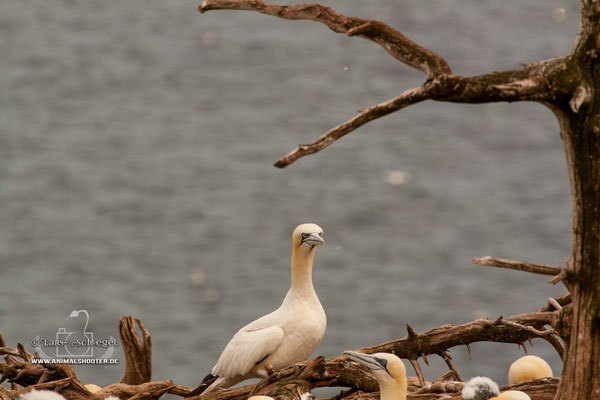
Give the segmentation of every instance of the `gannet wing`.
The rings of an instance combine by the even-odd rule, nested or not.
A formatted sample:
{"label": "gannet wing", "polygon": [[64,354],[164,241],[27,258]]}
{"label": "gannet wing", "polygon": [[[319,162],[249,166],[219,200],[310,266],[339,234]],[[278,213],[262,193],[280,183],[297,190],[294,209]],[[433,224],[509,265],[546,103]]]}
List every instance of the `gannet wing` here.
{"label": "gannet wing", "polygon": [[212,371],[212,375],[221,377],[230,378],[241,375],[247,374],[254,366],[276,350],[282,343],[284,336],[283,330],[278,326],[272,326],[264,328],[248,331],[242,330],[235,334],[222,353]]}

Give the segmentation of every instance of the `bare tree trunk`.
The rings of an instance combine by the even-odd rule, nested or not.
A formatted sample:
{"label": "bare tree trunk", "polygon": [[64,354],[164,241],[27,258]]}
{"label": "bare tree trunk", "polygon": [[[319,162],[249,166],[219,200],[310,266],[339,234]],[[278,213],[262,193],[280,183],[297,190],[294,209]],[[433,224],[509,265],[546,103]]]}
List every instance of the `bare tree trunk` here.
{"label": "bare tree trunk", "polygon": [[597,100],[586,116],[555,110],[561,125],[561,133],[567,155],[573,202],[573,249],[567,265],[567,277],[564,282],[569,288],[572,298],[572,315],[565,315],[570,329],[564,337],[566,350],[561,381],[556,399],[600,399],[600,227],[600,129],[598,123],[600,112],[599,102]]}
{"label": "bare tree trunk", "polygon": [[572,56],[572,62],[568,64],[571,78],[577,85],[568,104],[559,104],[551,107],[557,116],[566,153],[573,203],[573,249],[566,266],[567,276],[565,282],[572,296],[572,314],[565,316],[570,324],[570,330],[565,338],[566,351],[561,379],[556,398],[561,400],[574,399],[600,399],[600,122],[600,97],[596,94],[600,87],[600,63],[597,57],[600,50],[600,31],[598,21],[600,17],[600,5],[597,1],[580,0],[581,28]]}
{"label": "bare tree trunk", "polygon": [[[570,331],[565,338],[566,352],[561,383],[557,395],[557,399],[600,399],[600,210],[600,100],[596,99],[588,108],[577,114],[562,110],[555,110],[561,125],[561,135],[564,142],[567,156],[573,201],[573,249],[567,265],[567,277],[566,282],[572,297],[572,314],[570,318]],[[600,78],[600,70],[596,64],[591,66]]]}

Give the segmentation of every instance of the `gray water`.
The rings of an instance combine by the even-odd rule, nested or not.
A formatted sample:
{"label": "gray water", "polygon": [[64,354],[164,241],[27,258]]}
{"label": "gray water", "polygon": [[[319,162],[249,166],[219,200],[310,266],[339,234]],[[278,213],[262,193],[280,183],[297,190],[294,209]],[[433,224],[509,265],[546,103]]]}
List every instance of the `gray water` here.
{"label": "gray water", "polygon": [[[535,310],[566,290],[546,283],[546,277],[471,265],[470,258],[485,255],[561,265],[569,254],[571,239],[570,193],[564,155],[554,115],[538,104],[459,105],[425,102],[367,125],[320,153],[279,171],[270,165],[300,143],[308,143],[361,109],[386,100],[423,82],[424,76],[390,57],[383,49],[366,40],[341,36],[314,22],[281,20],[247,12],[220,11],[198,14],[196,2],[143,0],[90,2],[78,0],[3,0],[0,7],[0,329],[11,347],[40,335],[52,338],[59,328],[77,322],[67,318],[72,310],[87,309],[94,338],[118,337],[118,318],[130,314],[140,317],[153,336],[153,379],[172,379],[178,384],[194,386],[210,369],[237,328],[278,306],[289,286],[290,232],[301,222],[316,222],[324,228],[327,244],[318,250],[314,272],[315,286],[328,316],[328,330],[316,354],[327,356],[405,336],[407,322],[421,332],[447,323],[458,324],[482,317],[495,318]],[[509,1],[339,0],[326,2],[341,13],[382,20],[445,57],[456,74],[470,75],[518,67],[522,63],[568,54],[578,29],[576,1]],[[506,384],[507,367],[523,352],[516,345],[484,344],[472,346],[471,362],[464,347],[450,351],[464,379],[482,373]],[[76,366],[82,381],[105,385],[119,381],[124,363],[119,366]],[[559,376],[561,363],[550,346],[537,339],[531,352],[545,357]],[[425,377],[432,380],[445,371],[443,361],[432,356]],[[192,285],[192,274],[205,276],[205,282]]]}

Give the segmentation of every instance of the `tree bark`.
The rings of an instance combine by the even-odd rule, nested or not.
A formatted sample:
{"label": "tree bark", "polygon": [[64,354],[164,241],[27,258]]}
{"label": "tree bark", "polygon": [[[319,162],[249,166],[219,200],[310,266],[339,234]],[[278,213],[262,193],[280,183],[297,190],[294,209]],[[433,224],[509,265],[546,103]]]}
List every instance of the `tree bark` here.
{"label": "tree bark", "polygon": [[561,379],[556,398],[561,400],[574,399],[600,399],[600,121],[600,98],[597,93],[600,88],[600,63],[597,58],[600,50],[600,5],[597,1],[580,0],[581,28],[568,64],[571,80],[577,84],[568,103],[558,103],[550,106],[558,119],[567,159],[573,203],[573,243],[572,252],[567,263],[567,276],[565,282],[572,296],[572,310],[569,317],[570,330],[565,338],[566,350]]}

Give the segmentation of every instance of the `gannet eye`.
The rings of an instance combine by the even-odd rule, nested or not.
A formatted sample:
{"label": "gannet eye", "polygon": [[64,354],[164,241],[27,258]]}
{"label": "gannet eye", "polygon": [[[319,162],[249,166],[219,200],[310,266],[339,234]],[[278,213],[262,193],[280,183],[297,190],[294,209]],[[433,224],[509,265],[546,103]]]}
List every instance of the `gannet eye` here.
{"label": "gannet eye", "polygon": [[302,239],[305,239],[309,237],[309,234],[307,233],[302,233]]}
{"label": "gannet eye", "polygon": [[385,368],[387,365],[387,360],[383,359],[378,359],[378,362]]}
{"label": "gannet eye", "polygon": [[320,237],[323,237],[323,232],[320,232],[318,233]]}

